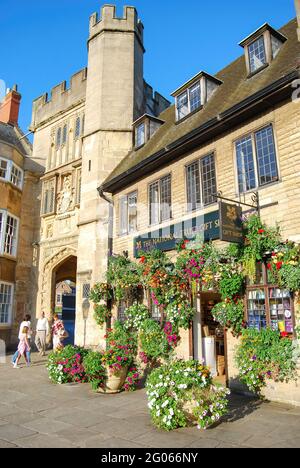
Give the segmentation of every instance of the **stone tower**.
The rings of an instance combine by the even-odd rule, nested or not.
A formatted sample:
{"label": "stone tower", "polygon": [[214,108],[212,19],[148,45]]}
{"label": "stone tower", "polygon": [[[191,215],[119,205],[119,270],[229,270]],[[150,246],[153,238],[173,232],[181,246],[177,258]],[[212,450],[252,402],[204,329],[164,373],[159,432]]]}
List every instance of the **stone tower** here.
{"label": "stone tower", "polygon": [[111,5],[104,5],[99,18],[97,14],[91,15],[88,42],[88,68],[80,71],[71,77],[69,89],[64,81],[52,88],[51,95],[45,94],[34,101],[31,128],[34,133],[33,156],[46,169],[42,180],[40,237],[35,240],[38,246],[39,280],[39,290],[37,300],[37,314],[44,312],[50,317],[56,306],[55,288],[60,281],[70,280],[76,284],[76,299],[75,342],[80,345],[98,346],[104,334],[94,322],[92,307],[83,317],[83,304],[93,284],[104,279],[108,260],[110,204],[99,196],[97,189],[133,147],[133,122],[147,112],[157,115],[169,106],[169,102],[145,83],[143,75],[143,26],[134,7],[125,7],[122,18],[116,18],[116,8]]}
{"label": "stone tower", "polygon": [[[102,9],[100,19],[97,14],[91,15],[88,45],[88,69],[85,114],[85,127],[83,143],[81,201],[79,220],[78,259],[77,268],[78,284],[93,283],[103,279],[107,268],[109,204],[100,198],[97,189],[109,174],[132,148],[132,122],[145,112],[145,86],[143,76],[143,25],[138,19],[136,10],[132,7],[125,7],[123,17],[117,19],[115,6],[105,5]],[[88,321],[86,333],[90,345],[99,343],[98,331],[95,327],[93,321]],[[82,323],[80,311],[76,321],[76,343],[82,344]]]}

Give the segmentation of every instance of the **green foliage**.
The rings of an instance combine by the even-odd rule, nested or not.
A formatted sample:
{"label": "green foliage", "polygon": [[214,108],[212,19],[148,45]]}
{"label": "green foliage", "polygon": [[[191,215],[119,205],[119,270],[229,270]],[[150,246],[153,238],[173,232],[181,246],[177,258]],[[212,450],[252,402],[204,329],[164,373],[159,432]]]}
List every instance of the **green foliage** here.
{"label": "green foliage", "polygon": [[[219,416],[224,413],[221,408],[224,398],[220,398],[217,402],[215,387],[212,387],[212,380],[209,369],[196,361],[172,361],[166,365],[152,371],[146,382],[148,401],[148,406],[150,410],[152,421],[157,428],[169,431],[182,427],[187,427],[189,423],[189,417],[187,409],[187,404],[192,403],[194,413],[191,410],[191,416],[196,417],[200,427],[206,428],[210,423],[207,416],[211,415],[218,419],[214,416],[217,403],[220,403]],[[199,415],[198,408],[204,409]],[[208,408],[214,403],[214,407]],[[206,416],[202,414],[206,410]]]}
{"label": "green foliage", "polygon": [[244,327],[244,305],[243,300],[238,299],[234,300],[229,299],[224,301],[217,304],[212,310],[212,314],[216,322],[218,322],[224,327],[232,330],[233,335],[239,335],[242,331]]}
{"label": "green foliage", "polygon": [[244,276],[240,273],[231,268],[227,268],[223,270],[221,278],[219,284],[219,288],[221,295],[223,299],[231,299],[242,294],[245,283]]}
{"label": "green foliage", "polygon": [[143,322],[140,331],[140,341],[142,350],[150,360],[156,360],[160,358],[164,358],[169,356],[171,348],[170,347],[166,336],[164,332],[158,323],[151,319],[150,319]]}
{"label": "green foliage", "polygon": [[82,365],[83,360],[87,353],[85,349],[69,345],[57,352],[53,352],[49,355],[48,359],[47,368],[50,380],[55,383],[59,384],[63,384],[75,382],[81,382],[85,380],[85,373],[84,369]]}
{"label": "green foliage", "polygon": [[150,318],[150,312],[148,308],[142,304],[137,303],[130,307],[125,310],[124,314],[126,318],[124,325],[125,329],[135,331],[139,331],[144,321]]}
{"label": "green foliage", "polygon": [[241,343],[237,349],[236,356],[236,362],[239,369],[240,380],[245,383],[251,391],[260,394],[262,390],[266,385],[267,380],[271,379],[277,382],[287,382],[296,378],[296,365],[298,356],[298,352],[295,344],[289,338],[281,338],[280,333],[269,328],[260,331],[253,329],[244,330],[242,336]]}
{"label": "green foliage", "polygon": [[119,256],[117,257],[110,257],[109,264],[107,274],[107,281],[112,289],[114,298],[116,301],[127,300],[138,297],[139,291],[140,287],[141,289],[140,272],[137,264],[124,256]]}
{"label": "green foliage", "polygon": [[96,352],[90,351],[84,359],[83,363],[89,383],[90,383],[93,390],[96,391],[100,388],[105,386],[106,379],[107,377],[105,368],[103,364],[103,356],[100,352]]}
{"label": "green foliage", "polygon": [[112,314],[111,310],[109,309],[107,305],[101,304],[95,304],[94,309],[94,318],[98,326],[99,325],[101,327],[111,318]]}
{"label": "green foliage", "polygon": [[177,331],[181,328],[187,330],[190,328],[191,324],[196,313],[195,308],[191,307],[188,301],[184,300],[179,303],[170,303],[165,310],[166,320],[172,324]]}

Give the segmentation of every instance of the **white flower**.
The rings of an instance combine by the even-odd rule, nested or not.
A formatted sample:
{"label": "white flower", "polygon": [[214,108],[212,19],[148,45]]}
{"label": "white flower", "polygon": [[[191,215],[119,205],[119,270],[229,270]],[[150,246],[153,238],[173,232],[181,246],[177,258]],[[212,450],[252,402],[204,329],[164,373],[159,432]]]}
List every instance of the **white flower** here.
{"label": "white flower", "polygon": [[171,407],[170,411],[170,415],[173,416],[174,415],[174,411]]}

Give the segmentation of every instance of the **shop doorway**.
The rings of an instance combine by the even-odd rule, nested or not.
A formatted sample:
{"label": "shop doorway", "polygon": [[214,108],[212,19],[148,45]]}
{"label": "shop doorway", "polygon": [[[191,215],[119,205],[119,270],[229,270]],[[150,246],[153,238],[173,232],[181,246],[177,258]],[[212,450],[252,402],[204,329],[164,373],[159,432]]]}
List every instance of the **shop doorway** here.
{"label": "shop doorway", "polygon": [[215,305],[221,302],[221,297],[219,294],[212,292],[198,294],[197,307],[198,311],[197,318],[198,323],[196,324],[194,336],[194,350],[195,358],[204,360],[205,364],[210,367],[213,376],[216,382],[226,385],[227,380],[226,339],[225,329],[217,322],[213,319],[212,310]]}

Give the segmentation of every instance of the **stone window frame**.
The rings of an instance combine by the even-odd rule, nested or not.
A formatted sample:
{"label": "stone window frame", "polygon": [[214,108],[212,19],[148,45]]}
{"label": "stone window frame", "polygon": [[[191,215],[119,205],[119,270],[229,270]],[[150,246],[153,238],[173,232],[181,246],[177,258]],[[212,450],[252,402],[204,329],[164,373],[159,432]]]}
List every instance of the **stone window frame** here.
{"label": "stone window frame", "polygon": [[[11,183],[12,185],[20,190],[24,189],[23,188],[24,180],[24,171],[15,163],[11,160],[3,157],[0,157],[0,164],[2,160],[6,163],[5,176],[6,177],[0,177],[0,181],[3,181]],[[18,184],[15,180],[15,176],[19,179],[19,183]],[[13,173],[13,171],[17,171],[17,175]]]}
{"label": "stone window frame", "polygon": [[[9,211],[0,209],[0,255],[5,256],[12,258],[17,258],[19,234],[20,219],[14,215],[12,215]],[[7,230],[9,226],[8,226],[9,218],[15,222],[14,226],[10,225],[10,227],[14,229],[14,233],[12,233],[12,238],[8,244],[7,238],[8,234]],[[13,249],[8,251],[6,250],[9,246]]]}
{"label": "stone window frame", "polygon": [[[149,222],[150,227],[162,224],[163,223],[172,220],[172,173],[169,173],[164,176],[148,184],[148,200]],[[169,210],[169,216],[165,217],[163,215],[163,206],[164,202],[162,201],[163,195],[162,190],[163,192],[163,182],[168,180],[169,184],[168,191],[169,189],[169,204],[168,202]],[[151,196],[152,192],[151,192],[154,187],[158,188],[157,195],[158,193],[158,200],[157,202],[158,209],[155,215],[155,219],[153,219],[152,205],[155,205],[156,203],[151,203]]]}
{"label": "stone window frame", "polygon": [[81,191],[82,185],[82,167],[78,167],[80,168],[76,168],[75,173],[75,206],[79,207],[81,203],[82,189]]}
{"label": "stone window frame", "polygon": [[[57,176],[55,176],[50,178],[43,180],[42,191],[41,213],[41,216],[44,217],[54,215],[56,214],[56,207],[57,187]],[[51,211],[46,212],[44,208],[45,208],[45,200],[46,192],[45,188],[52,183],[53,183],[53,210]]]}
{"label": "stone window frame", "polygon": [[[13,321],[13,307],[14,299],[15,285],[12,283],[0,280],[0,297],[1,297],[5,294],[6,294],[3,289],[3,287],[7,287],[10,288],[10,295],[11,301],[10,303],[0,302],[0,328],[5,327],[9,327],[12,325]],[[2,307],[9,305],[8,318],[7,322],[1,321],[1,315]]]}
{"label": "stone window frame", "polygon": [[[185,165],[186,200],[186,209],[187,213],[191,213],[202,209],[212,205],[216,203],[217,185],[217,175],[216,158],[215,151],[211,151],[205,155]],[[205,184],[209,180],[204,181],[203,165],[204,161],[208,158],[212,158],[212,162],[214,171],[214,182],[215,184],[214,191],[211,195],[211,200],[206,202],[204,201],[205,195],[204,193],[205,189]],[[189,199],[189,171],[194,165],[198,171],[199,199],[193,207]]]}
{"label": "stone window frame", "polygon": [[[236,179],[237,193],[238,195],[245,194],[258,190],[262,189],[276,183],[280,182],[280,170],[278,152],[275,129],[273,123],[262,125],[262,126],[241,136],[234,141],[234,159]],[[264,183],[260,183],[260,178],[261,178],[259,165],[258,158],[258,152],[256,135],[269,128],[271,128],[274,148],[274,152],[275,158],[274,162],[277,175],[274,179],[268,182]],[[247,139],[251,141],[254,172],[255,185],[250,188],[246,188],[241,190],[239,176],[239,166],[238,159],[237,144]],[[247,180],[243,182],[247,182]]]}
{"label": "stone window frame", "polygon": [[[119,202],[119,236],[125,236],[137,232],[138,228],[138,218],[137,214],[138,198],[138,190],[134,190],[129,193],[120,197]],[[136,228],[130,228],[130,199],[134,198],[136,199],[135,218]]]}
{"label": "stone window frame", "polygon": [[75,141],[80,139],[83,136],[84,132],[85,118],[85,114],[81,114],[76,116],[74,124],[74,139]]}

